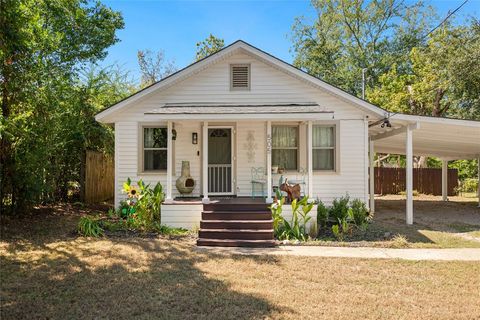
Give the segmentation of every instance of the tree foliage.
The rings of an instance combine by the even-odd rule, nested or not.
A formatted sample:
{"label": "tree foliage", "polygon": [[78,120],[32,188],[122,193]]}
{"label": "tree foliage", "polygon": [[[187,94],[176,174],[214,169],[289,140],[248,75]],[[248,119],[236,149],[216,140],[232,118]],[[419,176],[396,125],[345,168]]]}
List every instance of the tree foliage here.
{"label": "tree foliage", "polygon": [[408,56],[408,61],[411,66],[409,72],[402,72],[395,63],[391,70],[380,77],[378,86],[368,90],[367,95],[369,100],[392,111],[412,114],[436,116],[450,116],[474,119],[480,114],[480,29],[477,21],[472,21],[471,25],[454,27],[449,24],[433,33],[425,46],[415,47],[411,50]]}
{"label": "tree foliage", "polygon": [[196,59],[197,61],[202,59],[218,51],[224,47],[224,40],[220,38],[215,37],[214,35],[210,34],[205,40],[198,42],[197,41],[196,48],[197,46],[196,53]]}
{"label": "tree foliage", "polygon": [[32,204],[65,198],[69,184],[78,180],[80,163],[83,151],[87,148],[102,150],[111,149],[111,130],[96,123],[92,117],[103,105],[114,102],[126,92],[122,85],[111,86],[111,79],[108,72],[87,73],[82,79],[79,72],[106,56],[106,48],[118,41],[115,35],[116,30],[123,27],[123,20],[120,14],[100,3],[81,0],[3,0],[1,5],[0,26],[0,83],[2,112],[0,120],[1,151],[0,204],[2,211],[8,208],[18,211]]}
{"label": "tree foliage", "polygon": [[[366,69],[367,78],[370,85],[375,87],[380,76],[385,73],[394,62],[401,61],[403,51],[417,45],[423,41],[422,36],[429,25],[433,14],[429,8],[425,8],[422,3],[408,6],[401,0],[356,1],[329,0],[319,0],[311,2],[318,16],[315,22],[310,24],[302,17],[298,18],[293,26],[293,48],[295,55],[294,64],[298,67],[357,96],[361,95],[361,81],[362,69]],[[400,64],[404,69],[409,66]]]}
{"label": "tree foliage", "polygon": [[137,53],[137,57],[141,73],[141,86],[142,88],[150,85],[175,72],[177,69],[174,62],[166,60],[164,51],[159,51],[155,53],[150,50],[139,50]]}

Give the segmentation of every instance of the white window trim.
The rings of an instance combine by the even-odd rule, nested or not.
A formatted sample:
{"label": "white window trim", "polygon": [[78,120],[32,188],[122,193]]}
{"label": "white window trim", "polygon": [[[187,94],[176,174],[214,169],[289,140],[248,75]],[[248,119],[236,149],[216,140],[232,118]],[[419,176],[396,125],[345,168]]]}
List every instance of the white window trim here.
{"label": "white window trim", "polygon": [[[272,123],[271,128],[272,126],[272,152],[273,154],[273,150],[296,150],[297,166],[298,167],[294,169],[290,169],[284,168],[287,172],[288,174],[288,171],[300,172],[300,158],[299,154],[300,150],[300,125],[298,124],[284,123],[286,124],[278,123]],[[284,147],[280,148],[276,147],[273,147],[273,128],[276,127],[295,127],[296,129],[297,139],[297,146],[295,147]],[[272,166],[276,164],[272,163]],[[273,157],[272,160],[273,161]]]}
{"label": "white window trim", "polygon": [[[340,121],[324,121],[322,122],[313,123],[313,127],[317,126],[330,127],[335,127],[334,133],[335,137],[334,142],[334,169],[332,170],[327,169],[323,170],[317,169],[313,169],[314,175],[337,175],[341,173],[341,168],[340,163],[341,165],[340,150]],[[313,147],[313,150],[318,149],[331,149],[331,147]],[[313,154],[312,157],[313,160]]]}
{"label": "white window trim", "polygon": [[144,128],[163,128],[168,129],[166,124],[139,124],[139,141],[138,145],[139,153],[138,151],[139,157],[139,163],[138,167],[139,169],[137,173],[139,175],[166,175],[167,171],[166,169],[154,170],[145,170],[144,165],[145,165],[144,160],[144,152],[150,150],[167,150],[168,153],[168,147],[162,148],[144,148]]}
{"label": "white window trim", "polygon": [[[240,63],[238,64],[230,64],[230,91],[250,91],[251,89],[251,64],[247,63]],[[248,67],[248,87],[242,88],[244,87],[233,87],[233,68],[236,67]]]}

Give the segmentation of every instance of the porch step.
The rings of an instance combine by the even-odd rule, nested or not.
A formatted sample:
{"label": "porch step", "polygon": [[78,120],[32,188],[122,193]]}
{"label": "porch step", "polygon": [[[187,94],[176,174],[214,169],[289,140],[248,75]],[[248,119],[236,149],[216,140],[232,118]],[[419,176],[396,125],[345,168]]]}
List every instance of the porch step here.
{"label": "porch step", "polygon": [[236,203],[227,201],[215,203],[204,204],[202,214],[202,220],[200,223],[199,238],[196,245],[203,246],[226,246],[231,247],[235,246],[250,247],[270,247],[275,246],[272,215],[266,204],[262,203],[243,202],[244,200]]}
{"label": "porch step", "polygon": [[270,209],[268,209],[268,204],[262,203],[225,203],[219,202],[221,203],[216,203],[204,204],[203,207],[204,211],[230,211],[241,212],[248,211],[246,212],[253,211],[266,211],[270,212]]}
{"label": "porch step", "polygon": [[212,211],[205,211],[205,209],[202,213],[202,220],[234,220],[270,220],[272,216],[270,211],[257,211],[259,210],[251,211],[227,211],[223,210],[219,211],[218,210]]}
{"label": "porch step", "polygon": [[268,220],[202,220],[200,223],[200,228],[203,229],[273,229],[273,220]]}
{"label": "porch step", "polygon": [[243,240],[273,240],[273,229],[200,229],[199,234],[199,238],[208,239],[220,239]]}
{"label": "porch step", "polygon": [[276,245],[275,240],[255,240],[221,239],[208,239],[200,238],[196,241],[198,246],[206,246],[229,247],[275,247]]}

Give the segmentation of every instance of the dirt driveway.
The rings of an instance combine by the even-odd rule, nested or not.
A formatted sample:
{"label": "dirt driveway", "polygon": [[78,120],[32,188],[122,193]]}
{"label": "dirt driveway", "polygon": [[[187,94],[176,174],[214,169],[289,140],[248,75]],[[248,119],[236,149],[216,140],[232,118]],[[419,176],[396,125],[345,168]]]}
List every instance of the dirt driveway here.
{"label": "dirt driveway", "polygon": [[[480,209],[476,198],[449,197],[449,201],[443,202],[439,196],[420,195],[414,197],[414,223],[419,224],[426,225],[433,229],[449,231],[469,231],[466,229],[480,229]],[[375,219],[378,221],[387,221],[400,223],[405,221],[405,196],[395,195],[388,195],[376,198],[376,208]]]}

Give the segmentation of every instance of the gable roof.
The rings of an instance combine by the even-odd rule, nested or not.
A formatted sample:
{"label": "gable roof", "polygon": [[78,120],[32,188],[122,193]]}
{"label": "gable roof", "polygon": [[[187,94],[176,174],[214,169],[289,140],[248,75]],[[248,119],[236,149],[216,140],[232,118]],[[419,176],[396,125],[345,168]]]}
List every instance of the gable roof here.
{"label": "gable roof", "polygon": [[180,81],[207,68],[218,61],[241,50],[245,51],[256,58],[298,79],[303,80],[317,87],[352,103],[361,109],[379,117],[384,117],[389,112],[353,95],[337,87],[311,75],[304,71],[284,61],[241,40],[236,41],[213,54],[193,63],[186,67],[141,90],[105,109],[97,114],[94,119],[101,122],[108,116],[153,93],[171,86]]}

